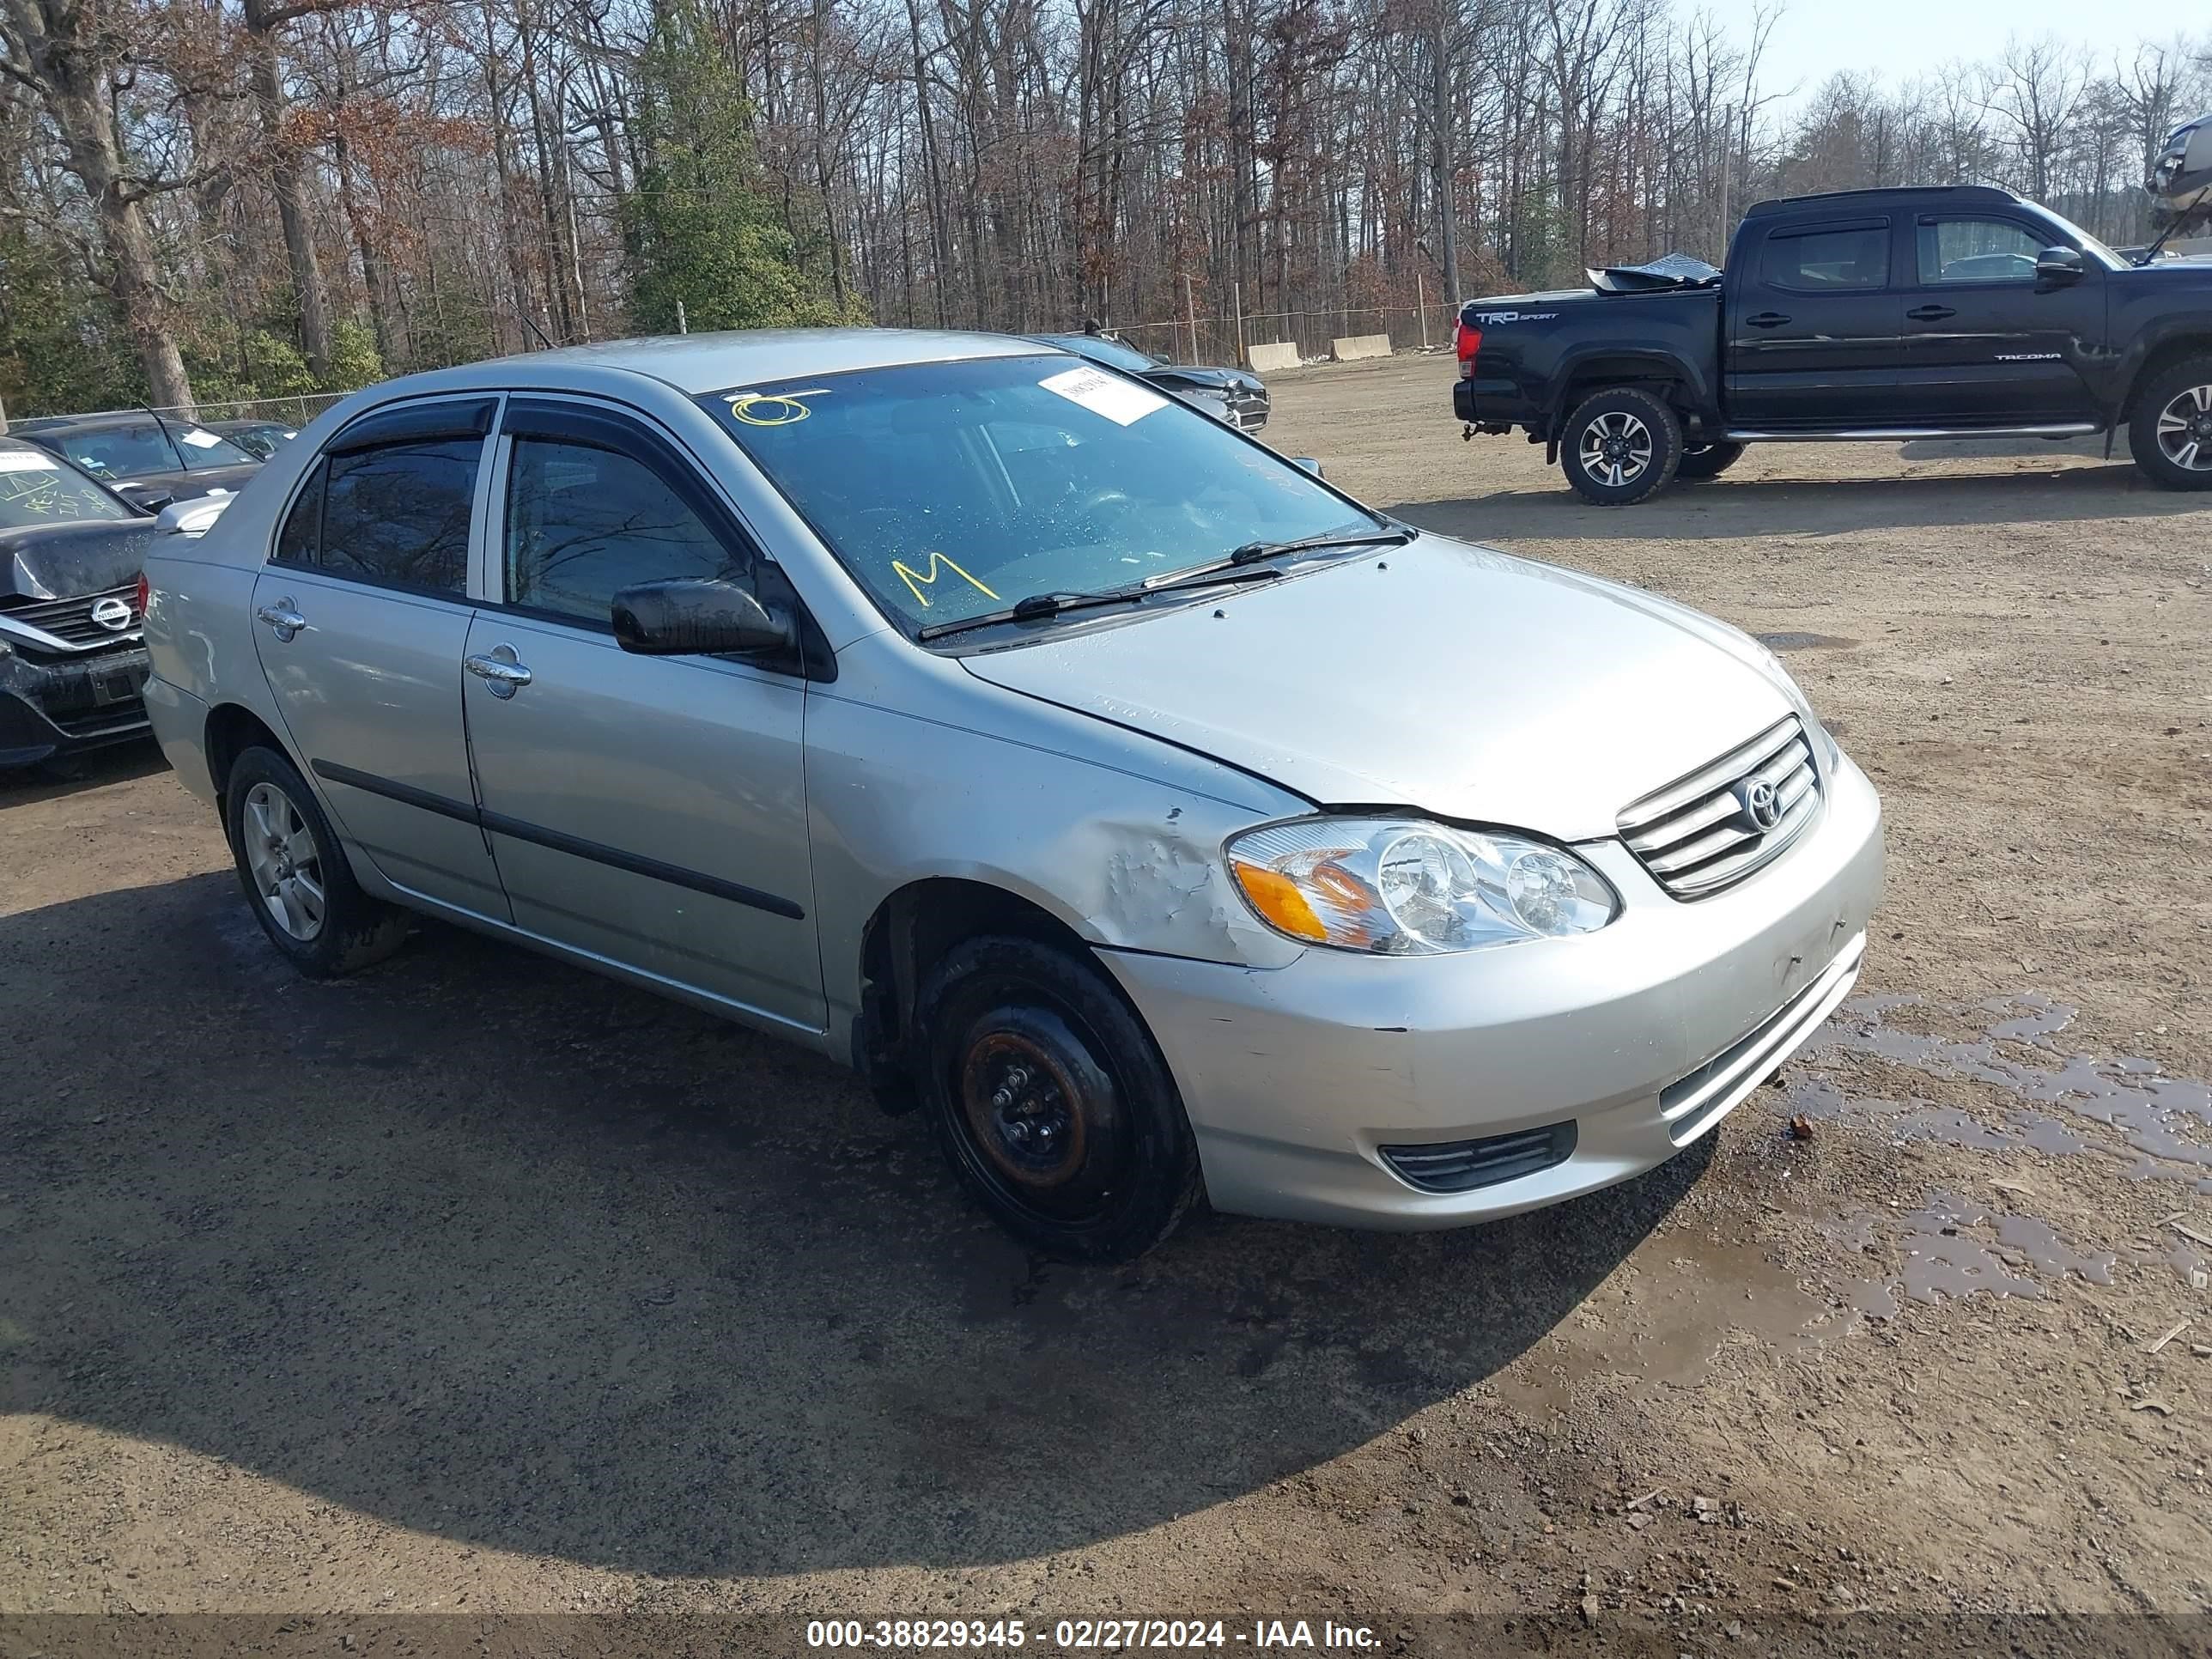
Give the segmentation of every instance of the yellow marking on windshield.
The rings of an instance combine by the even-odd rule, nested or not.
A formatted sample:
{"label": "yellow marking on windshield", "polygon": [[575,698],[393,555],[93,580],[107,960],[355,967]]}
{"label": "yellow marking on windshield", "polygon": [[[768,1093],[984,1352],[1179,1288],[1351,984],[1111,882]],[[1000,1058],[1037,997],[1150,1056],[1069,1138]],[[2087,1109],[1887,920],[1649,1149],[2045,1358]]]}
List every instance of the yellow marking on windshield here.
{"label": "yellow marking on windshield", "polygon": [[802,399],[827,393],[831,388],[808,388],[785,394],[766,394],[749,392],[732,394],[726,399],[734,419],[750,426],[769,428],[793,424],[806,420],[812,411]]}
{"label": "yellow marking on windshield", "polygon": [[930,608],[931,601],[921,589],[936,582],[940,568],[950,569],[987,597],[997,600],[1000,596],[955,562],[940,553],[931,552],[927,574],[920,573],[895,557],[891,568],[907,585],[921,607]]}

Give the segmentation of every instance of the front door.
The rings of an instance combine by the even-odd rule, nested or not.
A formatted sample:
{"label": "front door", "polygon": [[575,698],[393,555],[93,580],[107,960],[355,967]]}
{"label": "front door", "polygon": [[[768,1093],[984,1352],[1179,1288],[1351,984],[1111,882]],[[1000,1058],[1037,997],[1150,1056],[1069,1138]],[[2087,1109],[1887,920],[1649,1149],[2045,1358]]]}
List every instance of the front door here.
{"label": "front door", "polygon": [[487,841],[477,827],[463,720],[462,659],[474,608],[468,596],[472,526],[481,523],[480,477],[495,403],[478,401],[398,405],[343,430],[313,465],[288,511],[273,556],[256,580],[254,632],[260,660],[295,752],[315,778],[338,831],[397,886],[435,902],[503,921],[508,910]]}
{"label": "front door", "polygon": [[803,767],[806,682],[797,669],[719,658],[642,656],[621,650],[609,626],[613,594],[633,583],[682,576],[763,580],[762,560],[717,493],[672,440],[629,416],[578,401],[514,399],[503,421],[489,591],[498,598],[473,620],[463,662],[468,725],[483,821],[518,927],[776,1025],[819,1033],[826,1019],[814,922]]}
{"label": "front door", "polygon": [[1786,223],[1771,231],[1752,253],[1752,269],[1731,280],[1725,314],[1728,423],[1736,429],[1784,431],[1838,430],[1882,424],[1894,416],[1900,369],[1900,298],[1891,281],[1890,221],[1880,216]]}
{"label": "front door", "polygon": [[2065,287],[2039,283],[2035,265],[2047,235],[2026,222],[1997,214],[1943,213],[1918,216],[1910,260],[1913,284],[1905,297],[1904,394],[1919,418],[1915,423],[1962,428],[2094,421],[2098,404],[2081,371],[2102,337],[2106,295],[2102,267],[2089,260],[2080,280]]}

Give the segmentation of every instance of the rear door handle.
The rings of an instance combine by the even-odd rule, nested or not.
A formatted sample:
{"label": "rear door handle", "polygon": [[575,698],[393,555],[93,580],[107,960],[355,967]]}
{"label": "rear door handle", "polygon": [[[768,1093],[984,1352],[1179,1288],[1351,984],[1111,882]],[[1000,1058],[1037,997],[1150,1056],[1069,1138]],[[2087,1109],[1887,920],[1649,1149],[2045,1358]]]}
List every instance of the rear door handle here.
{"label": "rear door handle", "polygon": [[1941,305],[1929,304],[1909,310],[1905,314],[1909,319],[1923,322],[1940,321],[1956,315],[1954,308]]}
{"label": "rear door handle", "polygon": [[1763,329],[1777,327],[1789,323],[1791,319],[1789,315],[1771,312],[1764,312],[1751,316],[1745,319],[1748,325]]}
{"label": "rear door handle", "polygon": [[271,629],[279,641],[289,643],[307,626],[306,618],[294,606],[295,601],[288,597],[258,607],[256,614],[258,620]]}
{"label": "rear door handle", "polygon": [[512,645],[501,644],[494,647],[491,653],[465,657],[463,665],[466,671],[486,681],[487,689],[494,696],[503,700],[512,698],[517,690],[532,683],[532,672],[520,663]]}

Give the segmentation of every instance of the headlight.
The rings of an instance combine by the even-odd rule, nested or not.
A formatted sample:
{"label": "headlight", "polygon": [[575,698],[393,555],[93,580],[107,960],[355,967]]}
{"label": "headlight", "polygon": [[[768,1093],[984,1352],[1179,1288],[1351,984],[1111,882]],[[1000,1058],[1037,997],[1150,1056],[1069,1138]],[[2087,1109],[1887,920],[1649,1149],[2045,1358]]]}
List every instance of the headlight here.
{"label": "headlight", "polygon": [[1276,823],[1236,836],[1225,848],[1231,872],[1253,909],[1270,927],[1302,942],[1376,954],[1413,955],[1456,952],[1522,940],[1595,932],[1618,914],[1619,900],[1604,878],[1573,855],[1550,845],[1505,834],[1461,830],[1417,819],[1323,818]]}

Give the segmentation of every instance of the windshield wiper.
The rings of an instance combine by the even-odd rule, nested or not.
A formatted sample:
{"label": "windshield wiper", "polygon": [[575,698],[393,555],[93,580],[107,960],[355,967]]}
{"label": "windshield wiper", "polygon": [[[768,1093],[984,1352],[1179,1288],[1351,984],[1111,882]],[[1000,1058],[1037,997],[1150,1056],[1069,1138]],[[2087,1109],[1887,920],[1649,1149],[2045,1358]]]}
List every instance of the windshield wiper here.
{"label": "windshield wiper", "polygon": [[928,641],[981,628],[1009,623],[1046,619],[1070,611],[1133,601],[1145,596],[1142,589],[1115,589],[1093,592],[1048,592],[1029,595],[1006,608],[921,627],[915,635],[920,641]]}
{"label": "windshield wiper", "polygon": [[1363,532],[1333,532],[1282,541],[1254,541],[1233,549],[1224,558],[1170,575],[1152,579],[1148,585],[1152,592],[1223,580],[1221,573],[1243,568],[1279,556],[1311,550],[1364,546],[1400,545],[1409,542],[1420,532],[1411,526],[1395,526],[1389,529]]}

